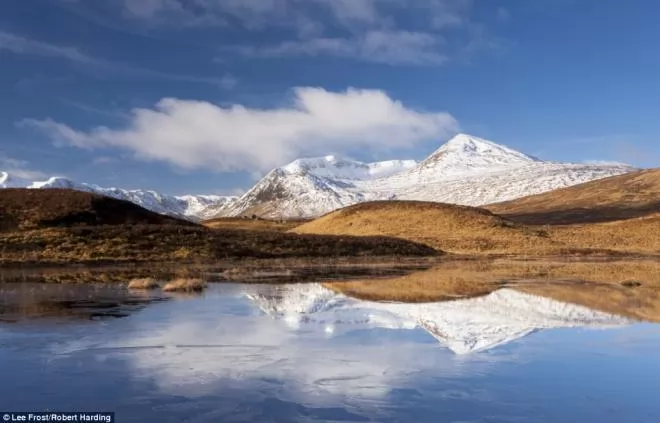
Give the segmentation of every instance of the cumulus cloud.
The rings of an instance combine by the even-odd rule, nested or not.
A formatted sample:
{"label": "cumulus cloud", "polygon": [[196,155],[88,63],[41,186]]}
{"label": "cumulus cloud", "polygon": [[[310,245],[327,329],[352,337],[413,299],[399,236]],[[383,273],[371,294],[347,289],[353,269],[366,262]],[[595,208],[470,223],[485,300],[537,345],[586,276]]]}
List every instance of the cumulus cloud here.
{"label": "cumulus cloud", "polygon": [[408,108],[382,91],[351,89],[341,92],[330,92],[320,88],[295,88],[293,105],[271,109],[252,109],[237,105],[222,107],[209,102],[164,98],[153,108],[133,110],[126,126],[117,128],[97,127],[87,131],[81,131],[51,119],[40,120],[24,119],[18,125],[37,128],[45,132],[56,144],[88,149],[121,148],[134,152],[137,159],[163,161],[187,169],[204,168],[219,171],[267,171],[303,155],[324,154],[328,151],[342,152],[359,148],[369,150],[410,147],[420,142],[447,137],[459,129],[456,121],[449,113],[419,111]]}

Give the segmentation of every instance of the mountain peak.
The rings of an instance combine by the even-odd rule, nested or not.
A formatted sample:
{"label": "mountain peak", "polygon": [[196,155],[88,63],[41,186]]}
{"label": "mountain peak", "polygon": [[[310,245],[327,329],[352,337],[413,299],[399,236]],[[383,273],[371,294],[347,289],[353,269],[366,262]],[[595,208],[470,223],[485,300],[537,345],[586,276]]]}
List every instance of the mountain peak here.
{"label": "mountain peak", "polygon": [[448,174],[466,174],[483,171],[491,171],[500,169],[513,168],[526,165],[540,160],[507,147],[485,139],[466,134],[458,134],[420,163],[420,169],[433,169]]}

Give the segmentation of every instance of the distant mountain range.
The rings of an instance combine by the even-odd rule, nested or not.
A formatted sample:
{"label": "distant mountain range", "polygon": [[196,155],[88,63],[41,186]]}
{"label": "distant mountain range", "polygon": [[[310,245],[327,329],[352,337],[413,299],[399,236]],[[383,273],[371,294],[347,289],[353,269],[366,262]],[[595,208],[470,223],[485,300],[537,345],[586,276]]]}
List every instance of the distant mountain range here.
{"label": "distant mountain range", "polygon": [[211,206],[215,211],[209,210],[208,215],[227,216],[254,214],[267,217],[285,218],[313,217],[360,202],[379,200],[418,200],[477,206],[510,200],[633,171],[632,167],[624,165],[596,165],[563,163],[543,161],[489,141],[460,133],[422,161],[405,160],[373,163],[364,163],[342,159],[332,156],[299,160],[270,172],[251,189],[238,199],[218,206]]}
{"label": "distant mountain range", "polygon": [[198,195],[170,196],[147,190],[128,190],[116,188],[104,188],[93,184],[79,183],[63,177],[52,177],[45,181],[33,182],[13,177],[6,172],[0,172],[0,188],[30,188],[35,189],[64,188],[93,193],[132,202],[154,212],[177,217],[181,217],[193,220],[204,219],[204,211],[218,207],[229,201],[233,201],[237,197],[230,197],[211,195]]}
{"label": "distant mountain range", "polygon": [[465,354],[483,351],[511,342],[539,330],[566,327],[589,327],[598,328],[619,326],[631,323],[629,319],[542,297],[523,293],[510,289],[502,289],[481,297],[433,303],[411,304],[362,301],[336,293],[318,284],[244,287],[245,295],[265,313],[294,327],[306,330],[317,330],[333,336],[352,331],[377,328],[398,329],[422,329],[456,354]]}
{"label": "distant mountain range", "polygon": [[226,216],[253,215],[275,218],[290,218],[313,217],[360,202],[379,200],[419,200],[478,206],[529,196],[598,179],[630,172],[636,169],[625,165],[597,165],[564,163],[543,161],[487,140],[460,133],[419,163],[413,160],[396,160],[371,163],[364,163],[333,156],[299,159],[287,165],[273,170],[241,197],[204,195],[169,196],[146,190],[127,190],[115,188],[105,188],[90,184],[78,183],[58,176],[42,182],[32,182],[15,178],[5,172],[0,172],[0,187],[67,188],[95,193],[133,202],[155,212],[197,220]]}

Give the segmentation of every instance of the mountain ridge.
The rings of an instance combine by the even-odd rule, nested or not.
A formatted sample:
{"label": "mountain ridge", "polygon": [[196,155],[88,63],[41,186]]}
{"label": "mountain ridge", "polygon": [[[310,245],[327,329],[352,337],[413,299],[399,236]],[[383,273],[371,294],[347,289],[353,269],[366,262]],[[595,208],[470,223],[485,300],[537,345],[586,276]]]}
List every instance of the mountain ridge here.
{"label": "mountain ridge", "polygon": [[278,218],[305,218],[316,217],[360,202],[390,200],[410,200],[440,202],[470,206],[478,206],[520,198],[607,177],[635,171],[631,166],[614,164],[581,164],[544,161],[488,140],[464,134],[458,134],[423,160],[413,165],[413,161],[402,161],[406,164],[378,176],[358,177],[354,174],[347,178],[344,171],[331,172],[332,166],[340,163],[345,166],[350,162],[356,167],[367,167],[387,162],[368,164],[332,157],[305,159],[308,163],[325,163],[321,172],[317,166],[306,166],[302,172],[299,160],[270,172],[241,197],[231,202],[210,208],[208,214],[217,217],[255,214],[263,217]]}
{"label": "mountain ridge", "polygon": [[409,160],[392,160],[368,163],[330,155],[318,157],[301,158],[269,172],[242,196],[187,195],[171,196],[148,190],[129,190],[117,188],[104,188],[96,185],[76,182],[66,178],[54,177],[44,181],[31,182],[0,171],[0,188],[11,187],[40,189],[49,188],[66,188],[89,192],[129,201],[155,212],[196,221],[224,217],[252,215],[279,219],[316,217],[347,206],[367,201],[406,200],[439,202],[469,206],[479,206],[513,200],[637,170],[629,166],[618,164],[581,164],[544,161],[488,140],[465,134],[458,134],[421,161]]}

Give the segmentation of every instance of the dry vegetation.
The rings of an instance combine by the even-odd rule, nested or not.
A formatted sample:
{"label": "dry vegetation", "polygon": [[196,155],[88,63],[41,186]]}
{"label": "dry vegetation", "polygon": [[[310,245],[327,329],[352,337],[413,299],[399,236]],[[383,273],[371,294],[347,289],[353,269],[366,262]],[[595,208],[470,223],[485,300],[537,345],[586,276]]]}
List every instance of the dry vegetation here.
{"label": "dry vegetation", "polygon": [[642,255],[649,256],[660,256],[660,170],[650,170],[608,178],[509,202],[492,205],[485,209],[419,202],[377,202],[360,204],[336,211],[292,230],[297,233],[392,236],[423,243],[450,253],[474,255],[507,256],[600,256],[617,257]]}
{"label": "dry vegetation", "polygon": [[530,228],[503,218],[483,209],[437,203],[410,201],[382,201],[357,204],[331,213],[293,229],[294,233],[372,236],[386,236],[397,237],[422,243],[444,251],[455,253],[521,253],[556,248],[543,229]]}
{"label": "dry vegetation", "polygon": [[107,225],[127,225],[136,224],[190,226],[194,226],[193,223],[151,212],[130,202],[115,199],[94,194],[64,189],[50,189],[40,190],[7,188],[0,191],[0,232],[6,232],[35,229]]}
{"label": "dry vegetation", "polygon": [[185,221],[153,213],[131,203],[86,193],[67,190],[33,190],[8,189],[0,191],[0,264],[25,263],[40,265],[48,263],[122,263],[174,261],[189,263],[207,262],[222,259],[314,257],[373,256],[421,256],[438,254],[432,248],[403,240],[378,237],[366,238],[342,236],[299,235],[265,230],[211,229]]}
{"label": "dry vegetation", "polygon": [[190,278],[180,278],[169,282],[163,286],[163,292],[182,292],[186,293],[197,292],[202,292],[206,288],[207,284],[202,279]]}
{"label": "dry vegetation", "polygon": [[367,237],[298,235],[263,231],[212,230],[201,227],[184,227],[153,225],[117,225],[111,226],[49,229],[45,230],[22,231],[0,234],[0,264],[25,263],[40,265],[59,263],[128,263],[177,261],[183,263],[206,263],[226,259],[311,258],[317,257],[336,258],[348,256],[358,257],[391,256],[430,256],[438,254],[432,248],[403,240],[383,237]]}
{"label": "dry vegetation", "polygon": [[486,208],[495,213],[522,223],[542,225],[556,225],[607,222],[641,217],[660,212],[660,169],[655,169],[631,173],[602,179],[512,201],[490,205]]}
{"label": "dry vegetation", "polygon": [[440,263],[432,269],[413,273],[400,277],[325,283],[326,287],[348,295],[367,300],[417,302],[440,301],[483,295],[504,287],[510,287],[521,291],[612,313],[639,319],[660,322],[660,262],[654,261],[535,262],[523,262],[507,260],[452,262]]}
{"label": "dry vegetation", "polygon": [[231,229],[252,230],[284,232],[309,221],[300,219],[296,220],[275,220],[259,218],[223,217],[202,222],[204,226],[214,229]]}
{"label": "dry vegetation", "polygon": [[135,290],[150,290],[159,288],[159,283],[153,278],[140,278],[138,279],[134,279],[130,281],[128,285],[128,289]]}

